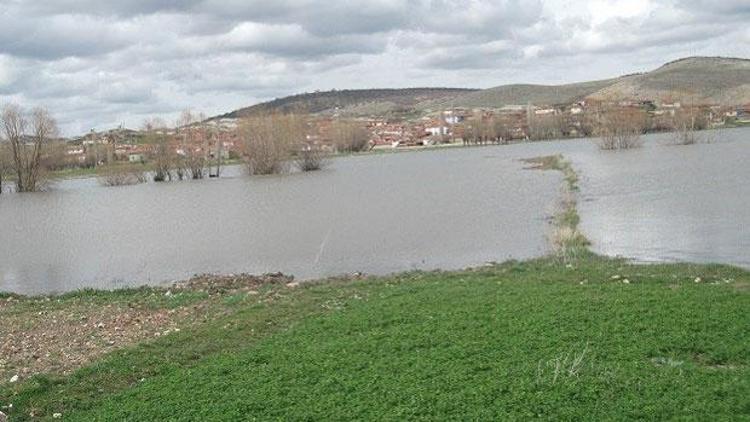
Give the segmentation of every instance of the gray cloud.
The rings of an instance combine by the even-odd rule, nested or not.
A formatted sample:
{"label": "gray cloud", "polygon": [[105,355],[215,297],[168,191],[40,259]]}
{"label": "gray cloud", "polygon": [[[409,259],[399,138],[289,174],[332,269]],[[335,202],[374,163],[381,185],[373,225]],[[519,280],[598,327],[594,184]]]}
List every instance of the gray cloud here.
{"label": "gray cloud", "polygon": [[142,0],[116,1],[86,0],[0,0],[0,102],[11,101],[50,106],[67,133],[124,123],[133,126],[150,113],[171,117],[186,106],[217,114],[264,99],[317,89],[422,86],[455,86],[484,87],[517,82],[556,83],[613,76],[650,69],[666,61],[688,55],[714,55],[749,56],[750,31],[744,26],[750,18],[750,4],[745,0],[728,0],[718,3],[707,0],[594,0],[587,2],[564,0],[351,0],[321,2],[316,0]]}

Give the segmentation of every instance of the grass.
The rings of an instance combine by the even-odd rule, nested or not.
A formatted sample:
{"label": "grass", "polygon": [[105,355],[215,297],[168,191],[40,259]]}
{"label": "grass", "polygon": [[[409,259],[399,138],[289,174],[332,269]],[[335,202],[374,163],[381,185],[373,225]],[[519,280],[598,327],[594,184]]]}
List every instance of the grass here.
{"label": "grass", "polygon": [[562,172],[563,178],[562,193],[558,209],[553,218],[553,232],[551,236],[551,241],[558,255],[566,259],[573,259],[588,255],[590,243],[578,228],[580,221],[580,217],[577,211],[577,205],[576,194],[579,189],[578,184],[579,176],[570,163],[560,155],[551,155],[522,160],[531,166],[527,169],[538,170],[550,170]]}
{"label": "grass", "polygon": [[[230,291],[212,297],[212,316],[186,329],[116,350],[68,375],[39,375],[11,384],[0,384],[0,409],[16,421],[60,415],[66,420],[364,420],[447,419],[496,420],[541,418],[551,420],[674,419],[725,420],[750,419],[750,272],[728,266],[679,264],[640,265],[594,255],[586,249],[587,240],[576,230],[580,219],[575,208],[578,175],[561,156],[526,160],[536,169],[563,172],[563,205],[554,218],[557,231],[571,231],[563,250],[550,257],[450,272],[415,272],[361,280],[329,280],[292,287],[281,284],[264,285],[257,293]],[[196,292],[179,299],[155,287],[114,292],[79,292],[56,298],[4,297],[13,299],[0,315],[32,315],[50,305],[63,312],[85,302],[90,305],[159,308],[189,306],[208,298]]]}
{"label": "grass", "polygon": [[[697,419],[750,417],[750,313],[750,274],[732,267],[681,265],[631,265],[619,260],[588,257],[572,264],[549,258],[456,272],[411,273],[356,282],[330,281],[293,288],[273,286],[275,301],[228,296],[224,304],[234,310],[224,318],[109,354],[103,359],[68,376],[40,376],[0,388],[0,403],[14,407],[3,410],[14,420],[26,420],[31,413],[45,418],[60,412],[66,420],[82,420],[395,419],[516,419],[538,417],[553,419],[693,418]],[[119,300],[141,300],[144,291],[123,292],[114,296]]]}

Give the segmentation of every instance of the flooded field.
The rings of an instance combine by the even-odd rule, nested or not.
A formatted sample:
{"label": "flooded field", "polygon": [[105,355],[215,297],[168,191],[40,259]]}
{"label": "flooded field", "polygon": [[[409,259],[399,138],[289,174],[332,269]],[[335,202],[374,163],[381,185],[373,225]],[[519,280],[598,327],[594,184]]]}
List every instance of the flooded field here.
{"label": "flooded field", "polygon": [[89,179],[63,181],[47,193],[3,195],[0,199],[0,219],[3,223],[0,250],[0,291],[27,293],[61,292],[86,287],[113,288],[182,279],[197,273],[257,273],[281,271],[305,279],[356,272],[381,274],[412,269],[458,268],[511,258],[522,259],[547,253],[545,218],[554,208],[560,179],[558,174],[524,171],[516,156],[501,148],[479,148],[338,158],[322,172],[266,177],[247,177],[237,168],[220,180],[191,181],[106,188]]}
{"label": "flooded field", "polygon": [[357,272],[381,274],[414,269],[454,269],[496,261],[530,258],[548,253],[549,218],[558,200],[561,177],[555,172],[525,171],[519,159],[561,153],[567,157],[581,176],[579,208],[583,230],[597,253],[623,256],[643,261],[673,261],[718,262],[750,267],[750,129],[737,129],[705,133],[711,142],[686,146],[672,146],[669,135],[647,136],[643,149],[615,152],[602,152],[588,139],[339,158],[322,172],[266,177],[247,177],[235,166],[222,179],[104,188],[93,179],[65,180],[46,193],[4,195],[0,200],[2,239],[0,243],[0,291],[27,293],[62,292],[86,287],[107,288],[163,283],[201,273],[272,272],[281,271],[305,279]]}

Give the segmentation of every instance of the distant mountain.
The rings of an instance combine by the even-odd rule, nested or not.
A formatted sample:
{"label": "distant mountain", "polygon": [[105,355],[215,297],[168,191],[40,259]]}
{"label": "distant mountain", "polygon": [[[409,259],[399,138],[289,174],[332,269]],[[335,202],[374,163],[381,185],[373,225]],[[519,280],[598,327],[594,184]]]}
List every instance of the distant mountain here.
{"label": "distant mountain", "polygon": [[510,105],[564,105],[587,99],[598,100],[649,100],[657,102],[686,101],[703,104],[735,105],[750,104],[750,60],[737,58],[705,57],[691,57],[670,62],[653,71],[603,80],[560,85],[543,85],[521,84],[505,85],[482,90],[470,89],[440,88],[338,90],[294,95],[236,110],[219,117],[237,118],[261,113],[298,111],[321,114],[334,113],[351,116],[408,117],[421,115],[427,112],[453,107],[476,108],[499,108]]}
{"label": "distant mountain", "polygon": [[443,88],[408,88],[406,89],[380,89],[338,90],[300,94],[282,98],[233,111],[218,117],[227,118],[237,118],[249,116],[261,113],[275,112],[338,113],[353,115],[382,115],[413,112],[418,104],[433,101],[440,101],[460,95],[476,91],[471,89]]}

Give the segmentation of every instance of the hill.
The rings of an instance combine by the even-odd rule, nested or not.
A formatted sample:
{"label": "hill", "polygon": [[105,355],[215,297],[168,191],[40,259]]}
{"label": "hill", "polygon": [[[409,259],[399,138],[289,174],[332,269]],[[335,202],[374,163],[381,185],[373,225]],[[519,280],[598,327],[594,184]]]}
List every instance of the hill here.
{"label": "hill", "polygon": [[668,63],[653,71],[623,79],[589,96],[594,99],[628,99],[662,101],[688,101],[706,104],[736,105],[750,103],[750,60],[744,59],[712,57],[691,57]]}
{"label": "hill", "polygon": [[656,70],[609,79],[560,85],[509,84],[482,90],[451,88],[368,89],[358,90],[339,90],[300,94],[282,98],[233,111],[218,117],[237,118],[262,113],[299,111],[319,114],[334,113],[350,116],[410,117],[421,115],[430,111],[456,107],[473,108],[499,108],[510,105],[564,105],[587,99],[594,100],[648,100],[656,102],[687,101],[704,104],[733,105],[750,104],[750,60],[738,58],[706,57],[690,57],[667,63]]}
{"label": "hill", "polygon": [[561,85],[548,85],[516,84],[500,86],[466,94],[455,98],[452,102],[457,106],[471,108],[494,108],[508,105],[541,104],[553,105],[558,104],[571,104],[614,84],[621,78],[604,80]]}
{"label": "hill", "polygon": [[225,118],[237,118],[251,116],[255,114],[271,112],[287,112],[330,113],[337,112],[353,115],[385,115],[391,113],[401,113],[413,111],[418,104],[431,101],[444,100],[475,91],[471,89],[447,88],[409,88],[405,89],[374,89],[340,90],[299,94],[274,100],[233,111],[218,117]]}

